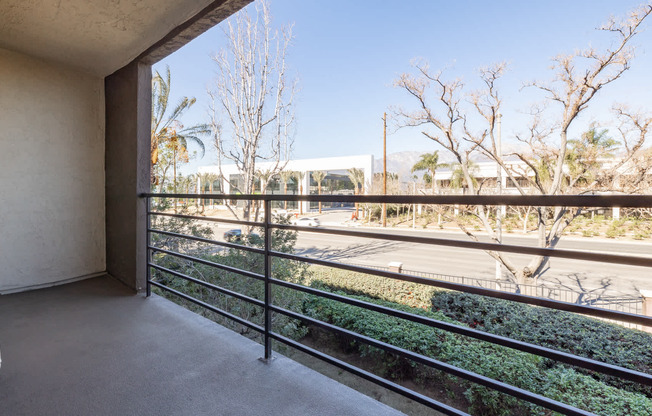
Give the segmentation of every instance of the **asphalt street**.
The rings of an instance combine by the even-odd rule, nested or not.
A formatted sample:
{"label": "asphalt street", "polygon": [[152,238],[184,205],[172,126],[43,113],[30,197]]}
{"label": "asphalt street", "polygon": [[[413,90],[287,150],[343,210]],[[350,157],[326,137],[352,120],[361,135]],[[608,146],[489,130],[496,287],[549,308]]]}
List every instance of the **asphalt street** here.
{"label": "asphalt street", "polygon": [[[443,246],[324,234],[300,231],[295,249],[297,254],[339,262],[373,266],[386,266],[391,262],[402,262],[404,270],[409,270],[482,279],[496,279],[496,262],[485,251]],[[638,296],[640,289],[652,290],[652,270],[645,267],[613,264],[601,262],[551,258],[541,280],[545,282],[576,291],[595,291],[607,296]],[[471,241],[462,231],[422,229],[365,227],[350,221],[351,211],[325,213],[321,216],[311,214],[321,219],[321,229],[329,228],[379,232]],[[652,242],[645,242],[577,237],[564,237],[556,248],[605,253],[631,254],[641,256],[652,256]],[[503,243],[508,244],[536,247],[537,241],[534,235],[528,236],[504,234]],[[527,255],[508,254],[517,265],[525,266],[532,257]],[[235,227],[222,224],[215,228],[216,237],[220,238],[225,230]],[[490,241],[485,237],[480,236],[481,241]],[[508,274],[505,270],[502,275],[507,278]]]}
{"label": "asphalt street", "polygon": [[[495,261],[485,251],[443,246],[437,246],[354,237],[300,232],[296,247],[297,253],[313,257],[348,263],[356,263],[365,265],[386,266],[390,262],[402,262],[404,269],[434,273],[488,279],[495,279]],[[623,265],[556,258],[551,258],[548,270],[542,275],[542,280],[575,290],[586,290],[605,289],[609,295],[637,295],[640,289],[652,289],[652,271],[644,267]],[[597,252],[648,255],[652,254],[652,244],[606,240],[585,240],[570,237],[560,241],[559,248]],[[469,240],[467,236],[459,232],[434,231],[386,230],[374,228],[373,232],[382,232],[433,237],[448,239]],[[506,235],[503,240],[505,244],[536,246],[536,238]],[[527,255],[509,254],[517,265],[526,265],[531,257]]]}

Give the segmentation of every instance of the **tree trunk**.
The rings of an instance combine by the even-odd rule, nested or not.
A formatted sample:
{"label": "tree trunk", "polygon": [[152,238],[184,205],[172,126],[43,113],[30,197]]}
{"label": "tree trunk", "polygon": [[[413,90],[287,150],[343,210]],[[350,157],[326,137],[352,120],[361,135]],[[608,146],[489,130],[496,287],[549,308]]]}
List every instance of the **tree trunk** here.
{"label": "tree trunk", "polygon": [[526,234],[527,232],[527,225],[529,217],[529,212],[530,214],[531,207],[528,207],[525,213],[523,221],[523,234]]}
{"label": "tree trunk", "polygon": [[[204,211],[204,207],[205,201],[203,198],[197,201],[197,207],[198,211],[200,206],[201,206],[201,211],[199,212],[203,213]],[[203,194],[203,185],[200,179],[198,182],[198,194]]]}
{"label": "tree trunk", "polygon": [[434,169],[431,173],[432,177],[431,175],[432,187],[433,195],[436,195],[437,191],[436,183],[435,178],[435,172]]}
{"label": "tree trunk", "polygon": [[[358,211],[359,207],[358,202],[355,202],[355,217],[357,220],[358,216]],[[357,185],[356,183],[356,188],[354,190],[354,196],[358,195]]]}
{"label": "tree trunk", "polygon": [[[176,142],[174,143],[173,154],[173,189],[175,194],[177,193],[177,189],[176,164],[177,163],[176,158],[177,151]],[[177,212],[177,208],[178,198],[174,198],[174,209],[175,215]]]}
{"label": "tree trunk", "polygon": [[[212,194],[213,194],[213,184],[212,180],[209,184],[209,193]],[[213,205],[214,203],[213,199],[211,199],[209,205],[210,209],[213,209]]]}
{"label": "tree trunk", "polygon": [[[319,214],[323,213],[322,212],[322,203],[320,200],[318,203]],[[321,195],[321,183],[322,182],[318,183],[318,195]]]}

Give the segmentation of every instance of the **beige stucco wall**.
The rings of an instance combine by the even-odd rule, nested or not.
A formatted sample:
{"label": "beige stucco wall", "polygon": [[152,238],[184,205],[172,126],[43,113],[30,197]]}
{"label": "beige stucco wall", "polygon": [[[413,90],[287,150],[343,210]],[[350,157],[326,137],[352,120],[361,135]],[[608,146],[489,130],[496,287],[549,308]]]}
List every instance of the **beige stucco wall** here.
{"label": "beige stucco wall", "polygon": [[5,50],[0,48],[0,293],[21,289],[44,286],[105,271],[104,156],[104,86],[102,78]]}

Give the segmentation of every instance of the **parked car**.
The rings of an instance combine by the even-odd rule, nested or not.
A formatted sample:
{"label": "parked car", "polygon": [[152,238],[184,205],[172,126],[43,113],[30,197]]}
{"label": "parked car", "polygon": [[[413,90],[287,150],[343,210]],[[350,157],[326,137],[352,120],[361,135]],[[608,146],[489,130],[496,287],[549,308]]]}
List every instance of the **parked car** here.
{"label": "parked car", "polygon": [[320,223],[319,219],[315,217],[303,217],[305,218],[300,218],[295,221],[295,224],[299,226],[306,226],[317,227],[321,224]]}
{"label": "parked car", "polygon": [[234,229],[224,232],[224,239],[228,242],[240,244],[247,243],[251,245],[259,245],[263,244],[263,240],[261,236],[256,233],[243,234],[241,229]]}
{"label": "parked car", "polygon": [[240,239],[242,235],[242,233],[241,229],[232,229],[227,231],[226,231],[223,236],[226,241],[229,242],[236,240],[236,239]]}

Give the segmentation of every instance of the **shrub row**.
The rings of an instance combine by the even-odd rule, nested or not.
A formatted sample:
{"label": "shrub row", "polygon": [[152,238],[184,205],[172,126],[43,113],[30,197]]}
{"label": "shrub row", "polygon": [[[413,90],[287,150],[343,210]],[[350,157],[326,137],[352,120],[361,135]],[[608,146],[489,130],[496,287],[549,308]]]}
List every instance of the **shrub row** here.
{"label": "shrub row", "polygon": [[[192,262],[159,252],[154,259],[156,264],[192,277],[259,300],[264,299],[264,283],[253,278],[198,263]],[[260,326],[264,325],[264,312],[262,307],[250,303],[154,269],[152,276],[161,283]],[[161,247],[189,254],[219,264],[260,274],[264,273],[265,262],[262,254],[232,248],[216,251],[214,247],[195,243],[189,240],[170,239],[157,241]],[[256,339],[259,334],[246,327],[169,293],[155,288],[156,292],[181,305],[224,326]],[[272,258],[272,271],[275,278],[298,283],[302,283],[306,273],[305,264],[279,258]],[[301,338],[308,330],[297,321],[280,314],[273,314],[272,318],[273,324],[277,331],[283,335],[296,339]],[[272,292],[276,305],[287,308],[300,308],[304,298],[302,293],[275,287]],[[284,252],[292,252],[297,236],[297,232],[275,229],[272,233],[272,250]],[[173,218],[169,223],[161,224],[163,229],[172,229],[176,232],[199,236],[210,236],[194,226],[190,221]],[[246,242],[250,245],[260,247],[263,241],[255,238]],[[282,218],[277,221],[282,224],[287,224],[289,220]]]}
{"label": "shrub row", "polygon": [[[563,351],[604,362],[647,373],[652,373],[652,334],[625,328],[614,324],[567,312],[538,307],[481,296],[449,291],[437,291],[432,298],[432,308],[453,319],[483,331]],[[594,377],[599,378],[612,385],[632,391],[641,392],[652,398],[652,388],[643,385],[593,373]]]}
{"label": "shrub row", "polygon": [[[622,390],[604,383],[565,367],[556,365],[540,357],[443,331],[327,299],[309,296],[304,303],[303,310],[305,314],[356,332],[454,365],[601,415],[652,415],[652,401],[643,395]],[[441,379],[446,380],[449,386],[453,383],[462,385],[465,390],[464,395],[469,404],[469,411],[475,414],[490,415],[527,414],[549,415],[549,411],[475,384],[449,376],[444,376],[439,372],[418,366],[413,363],[364,345],[356,345],[360,352],[385,365],[379,369],[383,377],[408,377],[441,386]],[[353,297],[445,321],[453,321],[440,312],[427,311],[390,302],[358,296]]]}
{"label": "shrub row", "polygon": [[[459,292],[444,290],[428,286],[376,276],[318,266],[310,266],[311,279],[334,290],[339,290],[351,295],[361,295],[423,309],[432,309],[476,329],[612,364],[647,373],[652,373],[652,335],[576,314]],[[612,385],[652,397],[652,388],[616,378],[581,370]]]}
{"label": "shrub row", "polygon": [[340,290],[352,295],[362,295],[397,303],[423,309],[430,309],[432,298],[438,290],[434,287],[372,275],[358,273],[356,272],[313,265],[309,269],[310,278],[320,282],[335,290]]}

